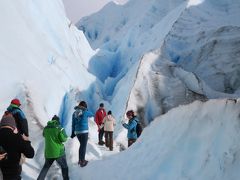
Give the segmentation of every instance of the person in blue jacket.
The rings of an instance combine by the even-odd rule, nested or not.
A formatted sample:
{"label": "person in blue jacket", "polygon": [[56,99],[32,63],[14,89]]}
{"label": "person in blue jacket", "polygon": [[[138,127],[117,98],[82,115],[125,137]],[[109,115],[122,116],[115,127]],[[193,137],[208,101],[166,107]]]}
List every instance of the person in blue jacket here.
{"label": "person in blue jacket", "polygon": [[20,108],[21,104],[19,99],[13,99],[11,102],[10,106],[8,107],[6,113],[5,111],[6,116],[8,113],[11,113],[15,119],[17,126],[17,127],[19,134],[23,135],[23,134],[28,137],[29,136],[28,123],[28,122],[23,112]]}
{"label": "person in blue jacket", "polygon": [[78,106],[77,106],[74,108],[75,110],[72,116],[72,131],[71,138],[77,137],[80,143],[79,152],[79,160],[78,164],[82,167],[86,166],[88,162],[85,158],[87,144],[88,138],[88,128],[89,130],[88,123],[88,118],[93,117],[94,117],[94,114],[87,109],[87,104],[85,101],[81,101]]}
{"label": "person in blue jacket", "polygon": [[134,114],[134,111],[132,110],[128,110],[130,111],[127,111],[126,115],[129,121],[127,122],[129,123],[123,123],[123,128],[124,126],[127,130],[128,128],[127,138],[128,136],[128,147],[132,145],[135,141],[136,143],[137,136],[136,127],[139,120],[138,119]]}

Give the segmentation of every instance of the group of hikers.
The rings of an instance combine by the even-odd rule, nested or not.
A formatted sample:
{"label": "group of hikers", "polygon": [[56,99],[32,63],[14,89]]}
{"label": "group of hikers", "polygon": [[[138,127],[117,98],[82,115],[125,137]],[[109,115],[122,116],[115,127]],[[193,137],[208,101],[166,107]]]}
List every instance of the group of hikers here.
{"label": "group of hikers", "polygon": [[[28,124],[27,120],[23,112],[20,108],[21,104],[19,99],[13,99],[3,116],[0,123],[0,166],[4,180],[17,180],[21,179],[22,164],[25,160],[25,158],[33,158],[35,153],[33,148],[29,139]],[[82,167],[86,166],[88,162],[85,158],[87,145],[89,128],[88,125],[88,119],[93,116],[98,128],[98,145],[105,145],[111,151],[113,151],[113,133],[116,122],[115,118],[113,116],[111,111],[106,112],[104,108],[104,104],[100,102],[99,109],[94,114],[88,110],[87,104],[85,101],[81,101],[74,109],[75,110],[72,115],[72,129],[71,138],[77,137],[80,144],[79,151],[79,159],[78,164]],[[43,136],[45,140],[45,148],[44,152],[45,158],[45,162],[37,179],[40,180],[44,180],[47,172],[55,160],[61,167],[63,179],[68,180],[69,178],[67,161],[66,160],[65,148],[63,143],[66,142],[68,137],[63,127],[61,127],[59,116],[54,115],[51,120],[47,122],[47,126],[43,130]],[[135,142],[139,135],[138,132],[138,126],[139,122],[138,118],[134,115],[134,111],[130,110],[125,113],[128,119],[128,123],[122,122],[122,124],[128,131],[127,138],[128,136],[128,146],[131,146]],[[105,133],[105,142],[102,140]]]}

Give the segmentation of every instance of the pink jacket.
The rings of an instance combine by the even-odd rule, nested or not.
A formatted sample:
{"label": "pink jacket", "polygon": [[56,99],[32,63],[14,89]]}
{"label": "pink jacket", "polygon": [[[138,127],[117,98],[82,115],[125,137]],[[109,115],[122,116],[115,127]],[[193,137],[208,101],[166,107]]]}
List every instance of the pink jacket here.
{"label": "pink jacket", "polygon": [[104,126],[104,131],[108,131],[113,132],[114,130],[114,126],[116,125],[114,117],[112,115],[109,115],[105,116],[103,120]]}

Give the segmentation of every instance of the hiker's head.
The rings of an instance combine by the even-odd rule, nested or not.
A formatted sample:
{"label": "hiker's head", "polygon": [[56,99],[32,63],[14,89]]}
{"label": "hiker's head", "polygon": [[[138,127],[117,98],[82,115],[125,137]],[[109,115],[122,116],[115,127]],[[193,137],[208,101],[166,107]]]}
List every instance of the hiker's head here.
{"label": "hiker's head", "polygon": [[3,127],[7,127],[5,126],[10,127],[14,130],[16,129],[16,123],[14,117],[10,114],[8,115],[3,116],[0,123],[0,127],[2,128]]}
{"label": "hiker's head", "polygon": [[85,101],[81,101],[78,106],[81,107],[83,107],[87,109],[87,103]]}
{"label": "hiker's head", "polygon": [[128,110],[130,111],[127,111],[126,115],[128,119],[130,119],[134,117],[134,111],[132,110]]}
{"label": "hiker's head", "polygon": [[110,111],[109,110],[107,114],[110,115],[113,113]]}
{"label": "hiker's head", "polygon": [[102,108],[104,108],[104,104],[102,103],[100,103],[99,107]]}
{"label": "hiker's head", "polygon": [[52,118],[52,120],[57,120],[55,121],[60,122],[60,118],[56,115],[55,114]]}
{"label": "hiker's head", "polygon": [[13,99],[11,102],[11,104],[15,105],[19,107],[21,104],[19,99]]}

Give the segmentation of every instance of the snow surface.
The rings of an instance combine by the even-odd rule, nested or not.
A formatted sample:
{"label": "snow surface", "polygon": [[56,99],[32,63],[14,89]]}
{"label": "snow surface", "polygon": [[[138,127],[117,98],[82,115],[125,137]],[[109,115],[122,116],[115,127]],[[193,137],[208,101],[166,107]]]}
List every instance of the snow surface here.
{"label": "snow surface", "polygon": [[[182,180],[190,179],[203,180],[234,180],[239,179],[240,175],[238,168],[240,164],[240,146],[239,142],[240,134],[240,101],[226,99],[221,100],[211,100],[205,103],[197,101],[189,105],[181,106],[171,110],[166,114],[158,117],[148,127],[144,129],[143,133],[139,140],[128,149],[118,154],[94,163],[90,163],[86,168],[81,169],[75,168],[72,173],[78,175],[83,179],[113,179],[117,180],[126,179],[130,180],[135,179],[143,180],[147,179]],[[99,167],[102,170],[98,171]]]}
{"label": "snow surface", "polygon": [[[26,115],[29,123],[30,135],[36,154],[33,160],[28,160],[23,166],[23,179],[29,180],[36,179],[44,163],[43,156],[44,144],[42,134],[42,129],[54,114],[60,115],[62,126],[66,128],[68,135],[71,130],[71,116],[75,105],[81,100],[86,100],[90,111],[95,111],[100,102],[104,102],[107,110],[111,110],[118,121],[114,136],[114,151],[110,152],[107,148],[97,145],[97,128],[92,118],[89,122],[90,130],[86,158],[90,161],[87,167],[81,168],[77,165],[79,144],[76,138],[67,140],[66,150],[71,179],[190,179],[221,179],[232,180],[239,179],[239,118],[239,90],[239,18],[240,7],[238,0],[192,0],[188,1],[182,0],[132,0],[121,6],[111,2],[98,13],[84,18],[77,25],[83,32],[79,31],[66,17],[62,2],[58,0],[24,1],[14,2],[3,0],[0,4],[0,8],[2,27],[0,31],[0,63],[1,67],[0,78],[2,85],[0,97],[1,101],[0,110],[2,114],[12,98],[17,97],[22,101],[22,108]],[[150,126],[145,128],[143,134],[133,146],[126,150],[121,152],[127,145],[126,130],[122,128],[120,121],[125,119],[125,111],[130,108],[135,110],[143,123]],[[61,179],[61,172],[59,167],[54,164],[48,174],[48,179]],[[206,101],[212,98],[219,98],[215,100]]]}

